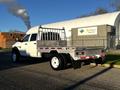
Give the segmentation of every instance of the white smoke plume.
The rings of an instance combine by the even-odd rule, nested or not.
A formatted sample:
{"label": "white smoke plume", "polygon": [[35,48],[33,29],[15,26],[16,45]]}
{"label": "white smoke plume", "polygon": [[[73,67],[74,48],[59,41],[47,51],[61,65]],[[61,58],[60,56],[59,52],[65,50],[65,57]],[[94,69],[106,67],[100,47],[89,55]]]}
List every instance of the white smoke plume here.
{"label": "white smoke plume", "polygon": [[16,2],[16,0],[0,0],[0,4],[1,3],[7,6],[7,8],[9,12],[17,17],[21,18],[24,22],[27,27],[27,29],[30,29],[31,27],[29,16],[27,10],[21,5]]}

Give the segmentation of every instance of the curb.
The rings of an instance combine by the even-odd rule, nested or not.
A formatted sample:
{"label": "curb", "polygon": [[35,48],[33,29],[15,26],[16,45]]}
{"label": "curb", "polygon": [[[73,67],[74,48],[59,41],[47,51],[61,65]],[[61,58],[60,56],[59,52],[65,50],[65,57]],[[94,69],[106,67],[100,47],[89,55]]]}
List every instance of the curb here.
{"label": "curb", "polygon": [[[110,64],[101,64],[103,65],[99,64],[97,66],[108,67],[116,68],[120,69],[120,65],[115,65],[111,66]],[[94,63],[90,63],[91,66],[95,66],[97,65]]]}

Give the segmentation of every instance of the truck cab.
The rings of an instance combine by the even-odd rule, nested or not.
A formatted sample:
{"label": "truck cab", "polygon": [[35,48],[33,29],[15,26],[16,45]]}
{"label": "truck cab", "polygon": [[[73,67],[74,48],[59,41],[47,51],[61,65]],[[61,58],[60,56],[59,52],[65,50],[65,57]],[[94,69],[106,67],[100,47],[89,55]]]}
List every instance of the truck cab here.
{"label": "truck cab", "polygon": [[26,56],[37,57],[37,38],[38,34],[36,28],[33,28],[27,31],[25,36],[24,36],[22,40],[18,40],[12,47],[12,57],[13,61],[19,60],[19,56]]}

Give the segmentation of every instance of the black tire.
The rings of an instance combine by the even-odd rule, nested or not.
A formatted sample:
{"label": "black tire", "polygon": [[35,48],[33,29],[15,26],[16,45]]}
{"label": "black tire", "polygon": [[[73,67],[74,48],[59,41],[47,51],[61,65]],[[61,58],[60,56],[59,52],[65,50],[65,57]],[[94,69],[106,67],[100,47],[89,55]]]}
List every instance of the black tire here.
{"label": "black tire", "polygon": [[65,69],[65,68],[67,64],[65,60],[64,56],[63,56],[60,54],[53,54],[50,61],[50,65],[52,68],[52,69],[56,70],[60,70]]}
{"label": "black tire", "polygon": [[11,55],[12,59],[12,62],[18,62],[20,59],[20,55],[18,51],[12,51],[12,57]]}

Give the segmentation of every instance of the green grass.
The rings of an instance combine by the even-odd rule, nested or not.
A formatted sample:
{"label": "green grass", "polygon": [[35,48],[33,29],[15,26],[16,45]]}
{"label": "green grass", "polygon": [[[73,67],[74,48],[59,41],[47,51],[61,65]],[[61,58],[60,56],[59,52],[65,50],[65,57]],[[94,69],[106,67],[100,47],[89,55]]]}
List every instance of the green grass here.
{"label": "green grass", "polygon": [[120,65],[120,55],[109,54],[106,56],[106,60],[105,58],[104,64],[119,65]]}

